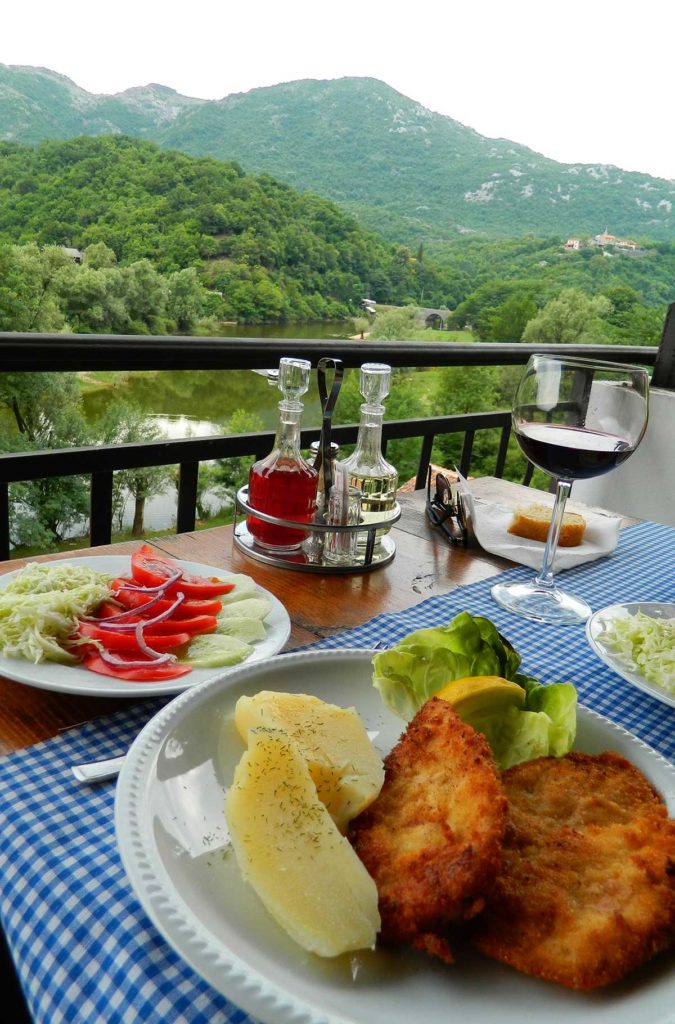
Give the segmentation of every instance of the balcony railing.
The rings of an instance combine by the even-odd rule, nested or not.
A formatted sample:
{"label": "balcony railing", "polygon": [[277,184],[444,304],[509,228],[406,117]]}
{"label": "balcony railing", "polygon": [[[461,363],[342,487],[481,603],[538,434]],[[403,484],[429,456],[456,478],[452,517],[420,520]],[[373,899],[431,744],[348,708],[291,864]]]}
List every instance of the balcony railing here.
{"label": "balcony railing", "polygon": [[[341,359],[346,367],[357,367],[367,361],[382,361],[396,367],[524,365],[533,352],[570,355],[570,345],[539,345],[483,343],[327,341],[83,335],[0,334],[0,364],[5,372],[124,370],[234,370],[276,367],[282,355],[307,358],[314,364],[325,355]],[[199,463],[211,460],[243,457],[260,458],[272,448],[272,432],[250,434],[5,454],[0,457],[0,558],[10,557],[9,486],[12,482],[83,474],[91,477],[90,536],[91,545],[110,543],[113,511],[113,475],[116,471],[141,467],[179,465],[177,525],[178,533],[195,528]],[[493,475],[503,476],[511,426],[509,410],[492,412],[384,422],[383,444],[395,438],[420,438],[420,451],[416,479],[417,487],[424,484],[435,438],[444,434],[464,434],[460,468],[468,476],[476,431],[491,429],[501,431]],[[574,345],[574,355],[616,362],[633,362],[656,368],[661,386],[675,387],[675,319],[671,308],[660,347]],[[350,425],[334,427],[335,440],[343,444],[355,443],[358,427]],[[318,429],[302,431],[303,447],[318,437]]]}

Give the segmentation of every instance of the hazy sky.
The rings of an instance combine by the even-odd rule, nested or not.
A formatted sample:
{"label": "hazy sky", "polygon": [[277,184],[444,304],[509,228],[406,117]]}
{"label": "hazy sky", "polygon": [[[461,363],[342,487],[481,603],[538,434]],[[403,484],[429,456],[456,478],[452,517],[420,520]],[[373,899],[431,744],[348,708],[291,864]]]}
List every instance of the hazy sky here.
{"label": "hazy sky", "polygon": [[31,0],[4,4],[0,34],[0,63],[42,66],[63,73],[90,92],[111,93],[155,81],[190,96],[212,98],[302,78],[375,77],[433,110],[451,117],[487,136],[508,138],[562,162],[607,163],[675,180],[675,138],[673,48],[675,5],[669,0],[512,0],[333,0],[189,0],[178,5],[173,0]]}

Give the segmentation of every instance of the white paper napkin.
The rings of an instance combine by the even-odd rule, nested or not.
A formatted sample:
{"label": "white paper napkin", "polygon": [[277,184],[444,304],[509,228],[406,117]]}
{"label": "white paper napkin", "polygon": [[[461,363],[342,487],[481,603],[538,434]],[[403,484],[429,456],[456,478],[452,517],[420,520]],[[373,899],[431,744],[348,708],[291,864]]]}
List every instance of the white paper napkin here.
{"label": "white paper napkin", "polygon": [[[458,484],[472,520],[473,531],[478,542],[484,550],[536,569],[541,568],[545,543],[508,534],[508,528],[512,520],[514,508],[475,498],[466,479],[458,473]],[[566,569],[610,554],[618,544],[620,525],[620,518],[601,515],[584,509],[583,515],[587,525],[582,543],[575,547],[558,548],[554,562],[554,571]],[[532,498],[532,503],[553,505],[553,496],[538,494]]]}

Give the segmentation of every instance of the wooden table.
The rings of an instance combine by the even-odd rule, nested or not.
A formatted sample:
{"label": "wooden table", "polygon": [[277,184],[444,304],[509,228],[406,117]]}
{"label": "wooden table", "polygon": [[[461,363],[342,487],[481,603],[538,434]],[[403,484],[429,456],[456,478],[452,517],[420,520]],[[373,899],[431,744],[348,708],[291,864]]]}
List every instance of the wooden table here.
{"label": "wooden table", "polygon": [[[400,496],[402,515],[392,534],[396,544],[396,557],[388,566],[367,573],[325,575],[280,569],[248,558],[233,546],[231,525],[153,540],[154,547],[171,556],[251,575],[263,587],[276,595],[288,610],[293,628],[286,649],[299,647],[362,624],[378,614],[401,611],[427,598],[498,574],[513,563],[491,555],[478,547],[462,548],[451,546],[439,530],[429,525],[424,512],[424,493],[420,491]],[[120,699],[90,697],[47,691],[8,680],[0,676],[0,754],[5,754],[53,736],[60,731],[120,708]],[[475,497],[510,506],[529,503],[541,497],[541,493],[496,478],[482,478],[471,483]],[[59,556],[42,556],[39,560],[86,555],[127,554],[138,547],[138,541],[78,550]],[[0,562],[0,574],[19,568],[25,562],[16,560]]]}
{"label": "wooden table", "polygon": [[[399,496],[403,515],[393,531],[397,550],[393,562],[381,569],[362,574],[324,575],[278,569],[245,557],[232,543],[232,526],[166,537],[152,543],[168,555],[251,575],[262,586],[276,595],[288,610],[293,628],[286,648],[298,647],[360,625],[380,613],[402,611],[425,599],[499,574],[513,563],[491,555],[478,547],[460,548],[450,546],[440,531],[430,526],[424,513],[424,492]],[[9,753],[56,735],[60,731],[120,709],[126,701],[58,693],[10,681],[0,676],[0,754]],[[471,482],[475,497],[513,507],[551,496],[498,479],[484,478]],[[29,1017],[0,928],[0,982],[5,998],[5,1007],[17,1024],[29,1024]],[[41,557],[39,561],[78,554],[126,554],[138,548],[138,542],[130,542]],[[0,562],[0,575],[21,567],[22,561]],[[622,526],[635,521],[623,519]]]}

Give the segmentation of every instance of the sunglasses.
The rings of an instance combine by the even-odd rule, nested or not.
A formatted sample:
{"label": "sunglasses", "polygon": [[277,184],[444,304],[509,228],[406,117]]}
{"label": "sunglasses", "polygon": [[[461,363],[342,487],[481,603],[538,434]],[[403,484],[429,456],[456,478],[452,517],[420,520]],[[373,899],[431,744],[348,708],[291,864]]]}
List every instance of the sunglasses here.
{"label": "sunglasses", "polygon": [[466,546],[468,541],[468,533],[466,513],[461,493],[458,488],[453,486],[446,476],[441,473],[436,473],[435,484],[435,490],[433,494],[431,489],[433,472],[429,466],[427,485],[426,513],[432,525],[439,527],[452,544]]}

